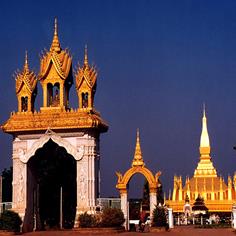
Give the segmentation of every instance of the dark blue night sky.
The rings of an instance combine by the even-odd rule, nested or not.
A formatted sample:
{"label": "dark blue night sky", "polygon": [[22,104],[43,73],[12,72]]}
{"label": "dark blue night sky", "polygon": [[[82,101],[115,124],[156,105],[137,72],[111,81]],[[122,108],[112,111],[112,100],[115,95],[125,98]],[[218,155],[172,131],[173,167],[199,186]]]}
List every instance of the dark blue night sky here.
{"label": "dark blue night sky", "polygon": [[[236,169],[236,151],[232,149],[236,142],[236,1],[187,0],[175,1],[164,0],[128,1],[124,0],[80,1],[1,1],[0,12],[0,79],[1,83],[0,90],[1,123],[7,120],[11,111],[17,110],[17,102],[15,94],[15,82],[11,75],[17,68],[22,69],[26,49],[28,52],[30,67],[38,73],[40,51],[50,47],[53,35],[54,16],[58,18],[59,39],[63,48],[69,48],[73,56],[73,66],[83,60],[84,44],[88,45],[90,63],[96,64],[99,71],[98,85],[95,100],[96,108],[110,125],[108,133],[101,135],[101,146],[102,196],[118,196],[115,186],[116,182],[115,170],[123,172],[130,167],[134,152],[136,137],[136,129],[140,127],[141,143],[145,164],[153,171],[162,170],[161,180],[166,191],[173,186],[173,174],[192,176],[198,161],[203,102],[206,102],[209,135],[212,149],[211,153],[215,167],[226,179],[228,174],[232,175]],[[0,170],[11,165],[11,135],[0,133]],[[140,179],[136,177],[130,183],[131,194],[136,189]],[[71,106],[78,107],[75,94],[75,87],[72,87]],[[41,88],[39,84],[39,94],[37,98],[38,107],[42,105]],[[143,178],[139,184],[142,188]]]}

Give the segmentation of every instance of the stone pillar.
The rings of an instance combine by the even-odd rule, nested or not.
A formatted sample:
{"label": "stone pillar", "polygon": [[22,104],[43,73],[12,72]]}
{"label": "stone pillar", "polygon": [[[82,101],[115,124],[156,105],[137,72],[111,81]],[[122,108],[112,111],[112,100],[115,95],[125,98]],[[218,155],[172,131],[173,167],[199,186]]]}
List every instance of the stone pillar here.
{"label": "stone pillar", "polygon": [[169,228],[174,228],[173,219],[173,213],[172,208],[168,208],[168,216]]}
{"label": "stone pillar", "polygon": [[157,204],[157,195],[156,191],[158,190],[155,189],[150,189],[150,216],[152,220],[153,216],[153,211],[155,208]]}
{"label": "stone pillar", "polygon": [[12,157],[13,161],[13,179],[12,183],[13,187],[12,200],[12,206],[13,210],[17,212],[21,217],[23,220],[25,213],[26,208],[27,180],[27,166],[25,163],[21,162],[20,158],[24,155],[27,149],[27,143],[18,139],[16,139],[13,143],[13,153]]}
{"label": "stone pillar", "polygon": [[129,225],[128,218],[128,211],[127,196],[127,191],[126,189],[122,189],[123,190],[120,190],[121,205],[121,209],[124,215],[125,220],[125,224],[124,222],[125,229],[128,229],[128,223]]}
{"label": "stone pillar", "polygon": [[97,159],[99,154],[98,153],[99,148],[97,146],[99,145],[98,138],[88,134],[84,134],[84,136],[77,139],[77,143],[76,146],[78,151],[82,147],[84,147],[84,151],[82,159],[78,160],[77,161],[77,203],[75,227],[77,226],[78,215],[82,213],[87,212],[94,215],[96,208],[96,202],[97,192],[99,188],[97,185],[100,183],[96,179],[96,173],[99,173],[99,164],[96,164]]}

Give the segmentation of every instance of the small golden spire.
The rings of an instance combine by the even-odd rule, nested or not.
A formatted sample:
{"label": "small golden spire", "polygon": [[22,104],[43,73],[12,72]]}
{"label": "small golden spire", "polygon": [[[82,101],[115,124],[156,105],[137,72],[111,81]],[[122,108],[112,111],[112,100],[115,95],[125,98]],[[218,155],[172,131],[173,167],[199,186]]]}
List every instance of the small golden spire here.
{"label": "small golden spire", "polygon": [[57,24],[57,18],[55,18],[54,23],[54,36],[57,35],[58,35],[57,32],[57,27],[58,29]]}
{"label": "small golden spire", "polygon": [[29,71],[28,58],[27,51],[25,51],[25,58],[24,71],[26,73],[30,72]]}
{"label": "small golden spire", "polygon": [[87,66],[88,66],[88,52],[87,43],[85,46],[84,60],[84,65]]}
{"label": "small golden spire", "polygon": [[142,157],[142,153],[140,145],[139,130],[140,129],[137,129],[137,133],[136,144],[134,158],[132,164],[132,166],[143,166],[145,165]]}
{"label": "small golden spire", "polygon": [[59,52],[61,51],[60,43],[58,37],[58,31],[57,18],[55,18],[54,25],[54,33],[53,40],[51,46],[50,51],[54,51]]}

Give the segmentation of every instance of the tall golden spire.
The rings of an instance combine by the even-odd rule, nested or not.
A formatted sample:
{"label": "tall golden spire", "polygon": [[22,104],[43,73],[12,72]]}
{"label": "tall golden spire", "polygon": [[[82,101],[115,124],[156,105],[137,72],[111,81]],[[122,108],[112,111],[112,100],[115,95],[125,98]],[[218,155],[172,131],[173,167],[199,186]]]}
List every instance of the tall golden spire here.
{"label": "tall golden spire", "polygon": [[205,104],[203,108],[202,128],[202,129],[200,141],[200,148],[199,146],[200,154],[200,160],[198,164],[197,169],[195,169],[194,176],[195,177],[217,177],[217,174],[216,169],[215,169],[211,160],[210,153],[210,144],[208,132],[207,127],[207,119],[206,117]]}
{"label": "tall golden spire", "polygon": [[87,43],[85,46],[84,59],[84,65],[87,66],[88,66],[88,52]]}
{"label": "tall golden spire", "polygon": [[53,40],[51,46],[50,51],[54,51],[59,52],[61,51],[60,43],[58,37],[58,31],[57,18],[55,18],[54,25],[54,33]]}
{"label": "tall golden spire", "polygon": [[139,130],[140,129],[137,129],[137,133],[136,144],[134,158],[132,162],[132,166],[134,167],[135,166],[143,166],[145,165],[142,157],[142,153],[140,145]]}
{"label": "tall golden spire", "polygon": [[29,71],[28,59],[27,50],[25,53],[25,60],[24,69],[23,69],[25,73],[28,73]]}
{"label": "tall golden spire", "polygon": [[202,131],[200,141],[200,152],[201,156],[205,156],[210,154],[210,144],[208,132],[207,127],[207,121],[205,108],[205,104],[204,103],[203,110],[202,127]]}

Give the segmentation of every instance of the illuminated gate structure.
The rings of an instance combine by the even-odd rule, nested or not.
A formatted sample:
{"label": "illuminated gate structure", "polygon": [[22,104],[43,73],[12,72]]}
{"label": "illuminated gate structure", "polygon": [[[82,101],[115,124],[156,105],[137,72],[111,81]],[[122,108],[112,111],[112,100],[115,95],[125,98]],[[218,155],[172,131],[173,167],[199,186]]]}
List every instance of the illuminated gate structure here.
{"label": "illuminated gate structure", "polygon": [[[57,29],[57,21],[55,20],[54,34],[50,50],[45,52],[40,61],[40,70],[38,76],[29,69],[27,53],[25,59],[25,63],[22,71],[17,73],[15,77],[16,83],[16,94],[18,102],[18,112],[12,112],[10,117],[1,127],[3,131],[13,136],[13,208],[24,220],[23,226],[25,231],[44,228],[45,225],[54,227],[58,225],[60,220],[60,204],[62,201],[63,213],[63,227],[69,228],[74,227],[78,214],[86,211],[90,213],[95,213],[96,198],[99,197],[100,170],[99,139],[100,133],[107,132],[108,126],[94,108],[94,96],[96,91],[97,73],[94,67],[90,66],[88,62],[87,47],[85,49],[84,64],[77,69],[73,77],[72,68],[72,58],[68,50],[63,50],[60,45]],[[73,110],[69,104],[69,92],[73,82],[74,76],[79,107]],[[43,91],[43,105],[38,112],[34,109],[34,105],[37,92],[37,84],[39,80]]]}
{"label": "illuminated gate structure", "polygon": [[152,219],[152,214],[155,207],[157,203],[157,194],[158,180],[161,173],[159,170],[154,176],[151,171],[147,168],[146,169],[145,164],[142,157],[142,153],[140,145],[139,131],[137,131],[137,136],[135,152],[133,161],[132,162],[132,167],[126,171],[124,175],[122,176],[121,172],[116,172],[118,179],[116,187],[119,190],[121,199],[121,208],[124,214],[125,220],[126,220],[125,224],[126,228],[128,223],[127,221],[128,217],[127,190],[127,186],[130,180],[135,174],[139,173],[143,175],[146,179],[148,181],[150,194],[149,192],[150,200],[150,214]]}

